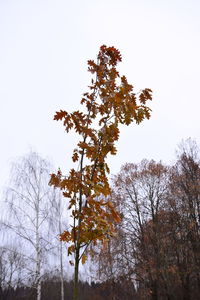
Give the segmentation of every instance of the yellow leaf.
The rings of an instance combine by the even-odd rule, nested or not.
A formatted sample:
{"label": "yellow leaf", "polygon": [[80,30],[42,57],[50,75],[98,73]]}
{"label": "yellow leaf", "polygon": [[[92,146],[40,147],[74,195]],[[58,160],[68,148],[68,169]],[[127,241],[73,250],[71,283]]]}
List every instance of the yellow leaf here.
{"label": "yellow leaf", "polygon": [[86,259],[87,261],[87,256],[84,254],[83,253],[81,260],[83,265],[84,263],[85,265]]}

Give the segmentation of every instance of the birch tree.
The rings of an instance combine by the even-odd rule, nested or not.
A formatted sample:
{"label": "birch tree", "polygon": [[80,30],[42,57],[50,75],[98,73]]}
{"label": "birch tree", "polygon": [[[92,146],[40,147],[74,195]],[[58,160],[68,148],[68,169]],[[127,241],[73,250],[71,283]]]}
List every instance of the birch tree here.
{"label": "birch tree", "polygon": [[19,237],[21,241],[21,248],[29,254],[30,260],[30,270],[29,274],[33,281],[36,290],[37,300],[41,300],[41,285],[43,268],[48,252],[52,247],[50,236],[51,227],[49,227],[51,215],[51,199],[55,198],[53,189],[48,186],[48,180],[51,167],[49,162],[41,157],[35,152],[30,152],[29,154],[23,157],[19,158],[17,162],[12,165],[11,178],[10,186],[7,190],[6,195],[6,201],[9,207],[9,214],[6,223],[7,228],[11,229],[11,232]]}

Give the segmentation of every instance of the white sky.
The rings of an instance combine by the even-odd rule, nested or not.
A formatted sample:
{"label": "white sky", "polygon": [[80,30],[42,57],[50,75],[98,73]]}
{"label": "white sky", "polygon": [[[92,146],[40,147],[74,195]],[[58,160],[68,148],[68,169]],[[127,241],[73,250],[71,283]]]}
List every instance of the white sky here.
{"label": "white sky", "polygon": [[95,59],[100,45],[116,46],[121,52],[123,60],[120,66],[121,73],[127,76],[129,82],[135,86],[136,90],[147,87],[153,89],[152,116],[151,121],[146,121],[140,126],[133,125],[123,128],[118,146],[118,154],[110,159],[112,173],[117,173],[124,162],[138,162],[144,158],[159,160],[169,163],[174,159],[175,148],[182,138],[192,137],[200,142],[200,125],[199,120],[200,98],[200,0],[79,0],[75,1],[61,0],[0,0],[0,140],[1,144],[0,155],[0,185],[4,185],[9,173],[9,162],[17,156],[22,155],[32,147],[42,155],[50,158],[56,167],[60,166],[66,173],[72,165],[70,161],[72,150],[75,146],[76,140],[73,135],[67,135],[59,122],[53,121],[53,116],[56,110],[64,109],[71,111],[81,108],[79,104],[82,93],[86,92],[90,77],[87,71],[87,59]]}

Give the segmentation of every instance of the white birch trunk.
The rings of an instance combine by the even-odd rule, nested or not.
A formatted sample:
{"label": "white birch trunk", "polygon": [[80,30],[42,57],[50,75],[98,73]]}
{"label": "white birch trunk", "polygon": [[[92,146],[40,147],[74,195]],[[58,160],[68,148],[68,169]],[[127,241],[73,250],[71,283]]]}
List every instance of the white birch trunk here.
{"label": "white birch trunk", "polygon": [[39,226],[39,210],[40,212],[39,203],[39,197],[38,197],[36,205],[36,284],[37,296],[37,300],[41,300],[41,254],[40,243]]}
{"label": "white birch trunk", "polygon": [[[7,228],[11,229],[14,233],[23,240],[25,246],[22,250],[31,252],[31,263],[30,270],[34,280],[34,284],[36,291],[36,300],[41,300],[42,277],[43,255],[47,256],[49,251],[52,247],[52,239],[48,239],[52,233],[54,238],[55,232],[53,232],[50,220],[54,221],[58,233],[58,225],[61,234],[62,227],[61,225],[62,219],[61,200],[51,187],[48,186],[50,170],[52,168],[50,164],[36,153],[32,152],[26,156],[18,159],[18,161],[13,166],[11,177],[11,187],[7,189],[6,201],[9,206],[11,218],[6,223]],[[60,299],[64,300],[63,248],[62,250],[63,245],[59,245],[58,252],[60,249],[60,256],[58,253],[58,258],[60,262],[61,294]],[[55,202],[55,208],[58,212],[53,209]]]}

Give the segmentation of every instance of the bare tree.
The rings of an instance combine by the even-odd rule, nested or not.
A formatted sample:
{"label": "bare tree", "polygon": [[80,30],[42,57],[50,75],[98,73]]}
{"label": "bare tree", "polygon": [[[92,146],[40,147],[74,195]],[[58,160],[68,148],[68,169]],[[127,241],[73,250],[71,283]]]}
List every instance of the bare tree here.
{"label": "bare tree", "polygon": [[[50,163],[46,160],[42,158],[35,152],[30,152],[29,154],[23,157],[19,158],[17,162],[13,165],[11,173],[11,179],[10,186],[7,190],[6,195],[6,201],[9,207],[9,213],[7,216],[6,226],[15,234],[20,238],[23,244],[23,249],[29,254],[31,265],[35,271],[30,270],[30,274],[32,277],[37,293],[37,300],[41,300],[41,286],[42,274],[44,265],[47,261],[48,251],[53,247],[52,242],[52,229],[50,220],[53,220],[52,211],[52,199],[55,199],[55,194],[53,189],[48,186],[49,175],[52,170]],[[54,233],[53,239],[55,240],[56,234]]]}
{"label": "bare tree", "polygon": [[25,257],[22,256],[18,251],[17,245],[13,245],[9,244],[10,245],[5,245],[0,247],[0,299],[5,300],[6,300],[10,289],[21,285],[22,284],[23,276],[23,271],[25,267],[26,261]]}
{"label": "bare tree", "polygon": [[[122,222],[117,229],[119,234],[112,240],[110,246],[104,254],[102,262],[107,262],[105,267],[101,262],[101,271],[107,272],[109,265],[113,267],[117,266],[117,276],[128,278],[137,285],[142,286],[144,291],[151,294],[151,299],[159,299],[158,289],[161,279],[158,274],[160,269],[160,256],[161,252],[160,245],[161,233],[162,235],[159,219],[160,212],[165,208],[167,197],[168,169],[160,163],[153,161],[144,160],[139,164],[126,164],[122,167],[120,173],[113,178],[113,197],[122,218]],[[148,286],[145,286],[148,281]],[[148,225],[148,232],[146,229]],[[109,264],[109,257],[111,259]],[[147,294],[143,296],[148,297]]]}
{"label": "bare tree", "polygon": [[113,195],[115,204],[121,215],[122,221],[120,225],[116,227],[118,234],[110,239],[107,247],[101,250],[98,260],[99,266],[98,270],[103,280],[113,280],[117,281],[123,276],[133,282],[137,288],[137,293],[140,300],[183,300],[198,299],[200,291],[200,189],[200,168],[199,149],[194,141],[188,140],[181,146],[176,163],[171,167],[165,167],[160,163],[144,160],[139,164],[125,164],[121,169],[120,173],[114,177],[113,184],[114,191]]}
{"label": "bare tree", "polygon": [[[194,299],[196,292],[196,295],[200,293],[200,155],[199,157],[200,150],[196,142],[190,139],[182,142],[179,147],[178,160],[171,170],[170,195],[170,199],[169,204],[172,211],[178,216],[176,219],[179,236],[179,240],[175,244],[180,246],[177,252],[177,267],[181,283],[184,296],[183,297],[184,300]],[[180,248],[182,244],[184,247]]]}

